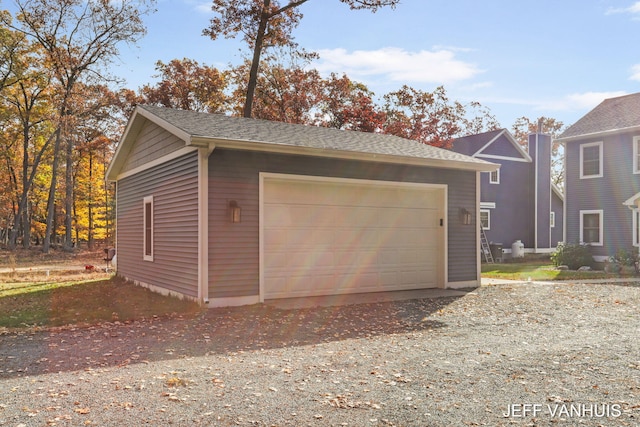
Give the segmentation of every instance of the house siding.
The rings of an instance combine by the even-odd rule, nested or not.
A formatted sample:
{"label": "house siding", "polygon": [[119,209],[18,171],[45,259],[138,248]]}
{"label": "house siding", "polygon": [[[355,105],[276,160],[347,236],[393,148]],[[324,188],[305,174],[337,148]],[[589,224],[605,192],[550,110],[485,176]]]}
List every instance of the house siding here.
{"label": "house siding", "polygon": [[504,135],[502,135],[478,154],[478,157],[482,157],[484,155],[488,155],[504,157],[508,157],[518,159],[523,159],[523,155],[518,150]]}
{"label": "house siding", "polygon": [[[173,292],[197,298],[198,256],[198,208],[197,153],[194,152],[119,180],[117,186],[117,274],[128,279],[160,287]],[[148,196],[153,196],[153,261],[143,261],[143,199]]]}
{"label": "house siding", "polygon": [[126,161],[122,167],[121,172],[126,172],[158,159],[166,155],[176,151],[184,147],[184,141],[157,125],[147,120],[141,130],[127,157]]}
{"label": "house siding", "polygon": [[481,202],[495,203],[496,208],[490,209],[491,215],[491,229],[486,231],[487,238],[490,242],[502,244],[505,249],[510,249],[512,244],[517,240],[521,240],[527,247],[533,247],[533,229],[530,225],[533,219],[532,213],[533,209],[531,203],[532,199],[530,177],[530,163],[526,163],[503,159],[501,163],[500,174],[500,184],[489,184],[489,173],[481,173]]}
{"label": "house siding", "polygon": [[[476,226],[463,226],[457,220],[459,207],[474,211],[476,196],[476,172],[397,165],[278,154],[216,149],[209,158],[209,298],[216,298],[259,295],[259,173],[264,172],[374,180],[443,184],[448,184],[448,278],[449,282],[477,280],[477,258],[476,241]],[[235,199],[242,210],[242,222],[233,224],[228,220],[228,202]]]}
{"label": "house siding", "polygon": [[557,247],[558,243],[563,241],[564,236],[563,235],[564,213],[563,205],[564,203],[562,199],[554,192],[552,192],[552,210],[555,214],[555,226],[551,230],[552,246]]}
{"label": "house siding", "polygon": [[[607,257],[613,255],[619,249],[630,249],[632,245],[632,211],[622,204],[623,202],[640,191],[640,175],[633,174],[633,161],[632,134],[620,134],[599,138],[594,138],[565,142],[566,170],[566,231],[567,243],[578,243],[580,239],[580,210],[603,210],[603,246],[592,246],[592,255],[599,257]],[[580,179],[580,146],[583,144],[602,141],[603,157],[603,176],[598,178]]]}

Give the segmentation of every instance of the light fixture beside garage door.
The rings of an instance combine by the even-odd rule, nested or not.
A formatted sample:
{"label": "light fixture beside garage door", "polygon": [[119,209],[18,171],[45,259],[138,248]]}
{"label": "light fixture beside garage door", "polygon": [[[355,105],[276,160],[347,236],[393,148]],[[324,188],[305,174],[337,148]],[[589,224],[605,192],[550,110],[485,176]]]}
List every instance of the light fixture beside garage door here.
{"label": "light fixture beside garage door", "polygon": [[230,200],[229,203],[229,213],[230,221],[233,223],[240,223],[241,221],[241,209],[238,205],[236,200]]}

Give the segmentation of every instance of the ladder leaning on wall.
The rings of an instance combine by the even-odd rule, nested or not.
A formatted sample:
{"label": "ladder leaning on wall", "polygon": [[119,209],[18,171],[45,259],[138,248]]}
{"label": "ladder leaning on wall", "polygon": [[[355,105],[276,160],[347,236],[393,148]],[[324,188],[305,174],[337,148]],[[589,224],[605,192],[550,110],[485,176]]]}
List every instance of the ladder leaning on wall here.
{"label": "ladder leaning on wall", "polygon": [[484,259],[486,263],[494,263],[494,260],[488,240],[486,236],[484,228],[480,224],[481,240],[481,248]]}

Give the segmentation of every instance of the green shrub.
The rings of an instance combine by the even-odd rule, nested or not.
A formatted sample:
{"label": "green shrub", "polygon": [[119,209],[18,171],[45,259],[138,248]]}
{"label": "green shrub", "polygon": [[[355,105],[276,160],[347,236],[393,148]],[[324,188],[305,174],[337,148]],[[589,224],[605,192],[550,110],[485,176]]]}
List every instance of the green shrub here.
{"label": "green shrub", "polygon": [[625,249],[619,249],[616,254],[610,257],[611,262],[616,263],[623,266],[635,266],[638,261],[640,261],[640,257],[637,250],[633,249],[629,250]]}
{"label": "green shrub", "polygon": [[576,270],[583,266],[592,266],[594,262],[588,245],[580,244],[559,244],[555,252],[551,256],[552,263],[556,266],[565,265],[572,270]]}

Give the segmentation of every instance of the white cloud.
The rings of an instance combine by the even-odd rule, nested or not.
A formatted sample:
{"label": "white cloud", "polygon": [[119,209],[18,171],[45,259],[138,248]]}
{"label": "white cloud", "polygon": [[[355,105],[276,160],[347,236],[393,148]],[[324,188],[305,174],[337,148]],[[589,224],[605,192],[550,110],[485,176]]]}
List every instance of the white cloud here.
{"label": "white cloud", "polygon": [[606,99],[626,95],[626,92],[622,91],[613,91],[609,92],[587,92],[570,94],[558,99],[548,102],[544,102],[539,105],[537,109],[541,110],[564,111],[589,110],[593,108]]}
{"label": "white cloud", "polygon": [[210,1],[194,0],[184,0],[187,5],[193,8],[196,12],[204,14],[212,14],[212,2]]}
{"label": "white cloud", "polygon": [[401,48],[389,47],[371,51],[358,50],[351,52],[341,48],[319,50],[320,58],[313,66],[325,75],[331,72],[344,73],[353,79],[358,80],[369,77],[383,78],[395,82],[411,85],[417,83],[424,83],[443,84],[468,80],[482,72],[475,64],[469,63],[456,58],[454,51],[442,49],[431,51],[410,52]]}
{"label": "white cloud", "polygon": [[640,16],[640,1],[636,1],[636,2],[631,5],[631,6],[624,8],[612,8],[608,9],[606,13],[607,15],[616,14],[620,14],[622,13],[627,14],[638,15],[639,18]]}
{"label": "white cloud", "polygon": [[633,80],[640,81],[640,64],[635,64],[637,65],[633,65],[631,69],[632,73],[631,77],[630,75],[630,80]]}

